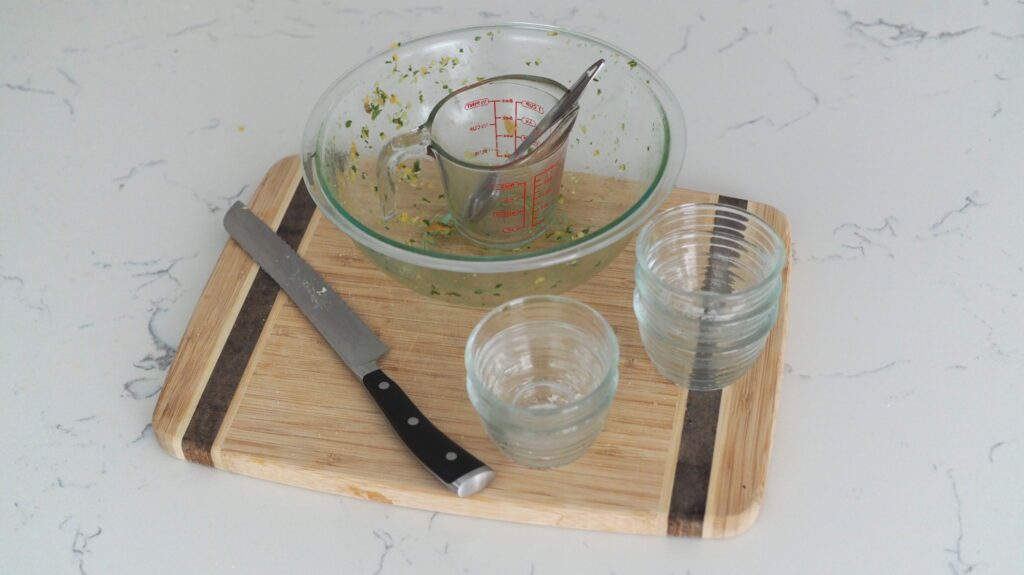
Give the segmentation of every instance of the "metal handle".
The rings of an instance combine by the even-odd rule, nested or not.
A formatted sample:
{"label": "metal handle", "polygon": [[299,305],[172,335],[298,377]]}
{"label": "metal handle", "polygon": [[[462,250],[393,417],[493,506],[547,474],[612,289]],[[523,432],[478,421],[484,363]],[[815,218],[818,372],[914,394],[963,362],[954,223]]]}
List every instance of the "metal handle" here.
{"label": "metal handle", "polygon": [[[579,110],[577,102],[588,84],[605,63],[604,59],[599,59],[590,66],[574,83],[515,149],[508,161],[498,167],[503,168],[514,166],[522,161],[532,153],[531,147],[556,124],[561,126],[545,142],[556,142],[563,132],[571,130]],[[500,195],[500,191],[494,187],[498,177],[492,172],[470,197],[463,212],[464,217],[472,221],[478,220],[488,213]]]}
{"label": "metal handle", "polygon": [[604,59],[599,59],[588,68],[573,84],[548,113],[541,120],[538,124],[517,147],[511,159],[513,161],[525,155],[534,143],[557,122],[561,121],[569,115],[569,111],[576,104],[589,82],[604,65]]}

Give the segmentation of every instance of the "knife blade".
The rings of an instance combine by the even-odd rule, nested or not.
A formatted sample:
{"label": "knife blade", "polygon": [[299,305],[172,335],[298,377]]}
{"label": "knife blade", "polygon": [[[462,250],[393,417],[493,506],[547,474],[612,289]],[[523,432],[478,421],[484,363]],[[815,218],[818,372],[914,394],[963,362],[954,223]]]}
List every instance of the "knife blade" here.
{"label": "knife blade", "polygon": [[473,495],[487,486],[494,477],[493,470],[458,445],[433,425],[396,383],[379,368],[377,362],[389,349],[314,269],[293,250],[268,226],[240,202],[236,202],[227,212],[224,218],[225,229],[242,248],[288,295],[352,372],[356,374],[406,446],[435,477],[461,497]]}

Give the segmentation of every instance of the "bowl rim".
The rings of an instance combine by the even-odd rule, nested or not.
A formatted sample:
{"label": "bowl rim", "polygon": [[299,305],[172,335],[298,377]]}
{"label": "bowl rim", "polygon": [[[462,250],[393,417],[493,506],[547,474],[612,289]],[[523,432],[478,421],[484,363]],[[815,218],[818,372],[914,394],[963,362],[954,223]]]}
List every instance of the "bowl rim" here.
{"label": "bowl rim", "polygon": [[[648,76],[647,88],[654,94],[662,120],[664,146],[657,172],[643,195],[624,212],[592,234],[535,252],[505,252],[498,255],[476,256],[438,253],[397,242],[370,229],[352,216],[321,188],[320,163],[316,156],[320,148],[322,132],[328,121],[326,112],[332,107],[335,89],[354,72],[377,59],[396,50],[390,47],[375,53],[351,67],[335,80],[321,96],[311,112],[303,134],[301,150],[302,170],[307,189],[324,215],[362,248],[408,264],[451,272],[486,273],[511,273],[539,269],[573,261],[602,250],[628,237],[659,208],[674,187],[686,148],[686,130],[684,116],[673,93],[656,71],[628,51],[591,35],[549,25],[524,22],[508,22],[448,29],[404,41],[403,46],[453,34],[500,29],[523,29],[540,32],[554,32],[587,41],[613,51],[632,62]],[[670,172],[673,182],[664,181]]]}

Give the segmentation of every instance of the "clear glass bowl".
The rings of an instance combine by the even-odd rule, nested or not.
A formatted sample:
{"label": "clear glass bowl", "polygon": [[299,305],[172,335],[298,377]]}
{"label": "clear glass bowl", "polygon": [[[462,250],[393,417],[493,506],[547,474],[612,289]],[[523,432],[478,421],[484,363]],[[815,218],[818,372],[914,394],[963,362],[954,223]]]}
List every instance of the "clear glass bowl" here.
{"label": "clear glass bowl", "polygon": [[669,209],[651,219],[644,227],[637,239],[634,306],[644,347],[658,371],[680,387],[696,390],[719,389],[735,381],[749,369],[763,350],[766,339],[777,319],[781,286],[781,272],[786,261],[785,244],[771,226],[756,215],[736,207],[718,204],[687,204]]}
{"label": "clear glass bowl", "polygon": [[[537,293],[556,293],[572,288],[603,269],[623,249],[636,229],[657,209],[671,191],[684,159],[685,129],[681,111],[669,89],[652,70],[627,52],[591,37],[540,24],[509,24],[468,28],[431,35],[392,47],[348,71],[330,87],[314,108],[305,129],[301,150],[306,185],[322,212],[386,273],[419,293],[459,304],[490,307],[518,296]],[[402,168],[402,184],[416,189],[399,190],[398,216],[385,223],[378,203],[375,163],[382,144],[399,134],[413,130],[425,121],[433,105],[452,90],[480,79],[506,74],[529,74],[547,77],[567,85],[599,57],[608,62],[580,100],[580,114],[570,138],[559,208],[547,233],[529,245],[506,252],[479,247],[453,231],[434,161],[428,158]]]}
{"label": "clear glass bowl", "polygon": [[619,350],[616,336],[606,320],[595,310],[577,300],[560,296],[529,296],[507,302],[488,313],[477,325],[467,341],[465,356],[468,394],[488,433],[505,454],[517,462],[532,467],[553,467],[568,464],[582,455],[594,441],[604,425],[609,407],[617,387]]}

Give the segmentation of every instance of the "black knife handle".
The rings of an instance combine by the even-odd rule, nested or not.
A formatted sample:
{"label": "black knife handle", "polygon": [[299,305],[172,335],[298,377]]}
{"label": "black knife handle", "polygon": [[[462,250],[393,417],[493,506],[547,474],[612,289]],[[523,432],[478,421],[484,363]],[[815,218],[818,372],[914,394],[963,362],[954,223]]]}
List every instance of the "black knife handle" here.
{"label": "black knife handle", "polygon": [[494,475],[491,469],[448,437],[430,422],[393,379],[379,369],[363,376],[363,383],[403,442],[431,473],[461,496],[471,495],[486,486]]}

